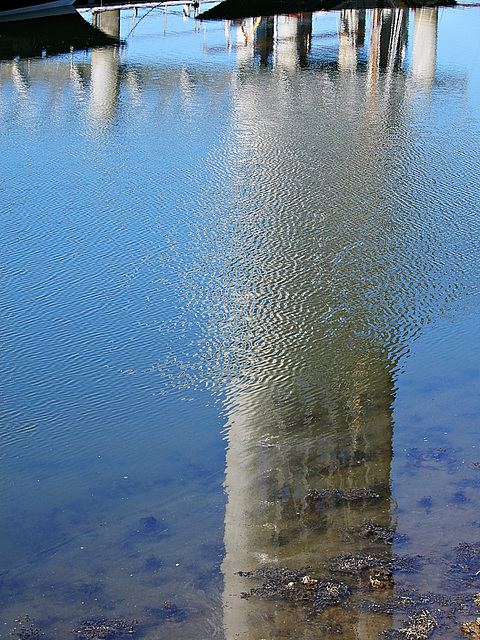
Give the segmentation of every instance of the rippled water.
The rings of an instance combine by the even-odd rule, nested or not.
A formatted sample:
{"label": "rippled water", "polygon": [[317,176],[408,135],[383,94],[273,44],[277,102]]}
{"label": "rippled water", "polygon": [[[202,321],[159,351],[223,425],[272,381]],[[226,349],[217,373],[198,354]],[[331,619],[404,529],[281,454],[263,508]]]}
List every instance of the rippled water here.
{"label": "rippled water", "polygon": [[[65,640],[88,619],[137,619],[135,638],[338,638],[366,639],[405,620],[397,608],[380,614],[361,604],[417,592],[462,600],[469,605],[452,619],[437,611],[436,637],[452,637],[463,621],[476,619],[470,596],[480,590],[479,566],[458,565],[458,544],[478,542],[479,420],[479,131],[478,9],[346,12],[207,24],[182,17],[182,9],[121,11],[121,46],[0,62],[1,209],[0,638],[17,637],[26,613],[48,638]],[[353,605],[316,614],[285,601],[239,597],[257,583],[237,573],[268,566],[310,569],[321,576],[330,557],[360,549],[409,557],[414,571],[395,571],[395,585],[375,592],[364,578],[349,578]],[[381,499],[311,511],[304,499],[309,490],[353,488],[377,491]],[[397,531],[393,547],[360,538],[351,530],[368,518]],[[116,22],[104,14],[102,28]]]}

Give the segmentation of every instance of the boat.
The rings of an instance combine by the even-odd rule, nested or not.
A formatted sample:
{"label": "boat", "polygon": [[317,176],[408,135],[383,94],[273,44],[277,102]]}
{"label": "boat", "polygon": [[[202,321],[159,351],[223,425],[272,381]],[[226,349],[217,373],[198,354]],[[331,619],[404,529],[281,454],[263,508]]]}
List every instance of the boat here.
{"label": "boat", "polygon": [[57,55],[101,47],[116,46],[120,45],[120,39],[108,35],[89,23],[77,12],[72,5],[47,11],[26,13],[14,16],[13,14],[5,18],[0,17],[0,66],[3,61]]}
{"label": "boat", "polygon": [[8,0],[8,2],[1,3],[8,6],[8,8],[0,9],[0,19],[4,18],[25,16],[26,17],[36,13],[54,11],[60,8],[71,6],[75,0]]}

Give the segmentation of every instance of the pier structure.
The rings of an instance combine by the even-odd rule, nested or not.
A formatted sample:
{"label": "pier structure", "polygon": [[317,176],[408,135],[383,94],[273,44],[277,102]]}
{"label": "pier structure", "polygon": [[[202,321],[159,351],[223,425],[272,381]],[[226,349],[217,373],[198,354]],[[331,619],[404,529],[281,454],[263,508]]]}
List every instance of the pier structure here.
{"label": "pier structure", "polygon": [[[189,18],[192,9],[196,18],[200,12],[200,4],[199,0],[167,0],[160,2],[119,0],[77,0],[74,4],[75,8],[81,13],[88,12],[95,14],[117,10],[125,10],[129,9],[133,10],[135,16],[138,14],[139,9],[151,9],[162,8],[166,11],[168,7],[180,6],[184,8],[184,14]],[[217,0],[202,0],[202,4],[213,4]]]}

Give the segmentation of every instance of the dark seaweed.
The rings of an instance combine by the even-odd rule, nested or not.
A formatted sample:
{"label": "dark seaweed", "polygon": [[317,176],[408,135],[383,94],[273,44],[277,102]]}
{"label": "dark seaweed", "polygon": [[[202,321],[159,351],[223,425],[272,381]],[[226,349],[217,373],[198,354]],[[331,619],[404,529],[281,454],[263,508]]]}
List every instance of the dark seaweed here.
{"label": "dark seaweed", "polygon": [[455,548],[455,559],[450,568],[451,573],[455,574],[459,574],[462,579],[469,582],[475,577],[480,574],[480,543],[463,543]]}
{"label": "dark seaweed", "polygon": [[372,499],[379,499],[380,495],[369,489],[360,488],[358,489],[350,489],[346,490],[332,489],[327,489],[319,491],[315,490],[310,491],[305,497],[306,503],[310,506],[329,506],[334,507],[341,503],[362,501]]}
{"label": "dark seaweed", "polygon": [[87,640],[108,640],[122,636],[127,633],[133,633],[138,622],[137,620],[127,621],[119,619],[110,620],[102,619],[86,619],[78,630],[73,630],[73,632],[78,634],[80,638]]}
{"label": "dark seaweed", "polygon": [[40,640],[41,637],[45,635],[40,629],[35,627],[32,619],[27,615],[19,617],[16,621],[16,623],[21,625],[20,628],[15,627],[10,633],[10,635],[14,636],[20,640]]}
{"label": "dark seaweed", "polygon": [[395,530],[392,528],[380,525],[370,520],[364,520],[359,527],[351,527],[345,530],[349,532],[349,533],[354,534],[362,538],[374,541],[380,541],[386,544],[391,545],[395,539],[397,541],[405,537],[396,534]]}

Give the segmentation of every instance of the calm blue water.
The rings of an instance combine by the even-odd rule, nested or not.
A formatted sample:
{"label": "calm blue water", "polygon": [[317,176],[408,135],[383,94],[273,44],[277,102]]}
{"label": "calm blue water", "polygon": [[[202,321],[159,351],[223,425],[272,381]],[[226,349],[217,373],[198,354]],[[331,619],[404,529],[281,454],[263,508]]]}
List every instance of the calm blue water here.
{"label": "calm blue water", "polygon": [[[469,598],[480,589],[480,579],[473,570],[455,582],[451,567],[458,544],[478,542],[480,462],[479,267],[479,9],[463,8],[411,12],[341,12],[228,23],[185,20],[181,8],[120,13],[121,46],[0,62],[1,227],[0,238],[0,639],[16,636],[26,613],[49,639],[65,640],[89,618],[137,620],[136,638],[260,638],[327,637],[370,638],[403,618],[398,612],[376,618],[360,608],[319,616],[306,627],[303,609],[238,596],[253,585],[235,573],[271,565],[320,570],[330,556],[369,547],[362,541],[345,542],[344,530],[370,518],[397,529],[393,552],[425,558],[420,570],[395,576],[395,588]],[[379,503],[335,509],[313,523],[303,498],[310,489],[363,488],[379,490]],[[475,615],[457,613],[434,631],[436,637],[449,637]],[[354,597],[356,607],[365,595],[362,584]]]}

